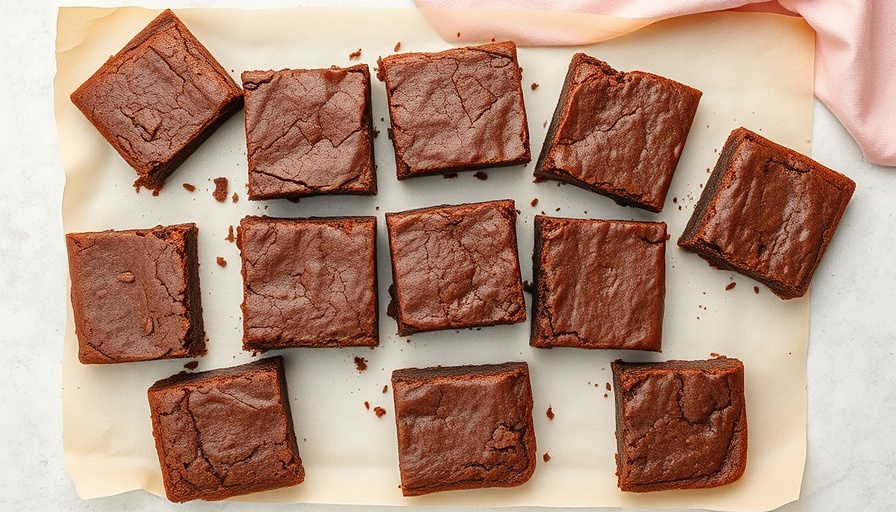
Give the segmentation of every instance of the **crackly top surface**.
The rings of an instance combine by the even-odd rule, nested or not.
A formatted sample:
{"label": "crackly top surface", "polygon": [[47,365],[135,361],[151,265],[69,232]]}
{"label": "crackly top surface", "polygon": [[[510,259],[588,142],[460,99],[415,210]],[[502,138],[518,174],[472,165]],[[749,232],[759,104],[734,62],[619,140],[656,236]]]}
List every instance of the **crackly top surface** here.
{"label": "crackly top surface", "polygon": [[139,175],[137,184],[153,189],[161,189],[161,182],[170,172],[169,165],[181,158],[180,153],[224,115],[233,111],[242,100],[242,91],[205,48],[170,10],[166,10],[147,26],[118,53],[105,63],[71,95],[72,100]]}
{"label": "crackly top surface", "polygon": [[700,91],[658,75],[637,71],[619,72],[604,62],[580,53],[574,56],[535,172],[536,176],[570,181],[610,196],[620,202],[656,211],[661,210],[676,167],[702,95]]}
{"label": "crackly top surface", "polygon": [[717,264],[730,266],[765,283],[777,294],[785,298],[797,297],[805,294],[815,271],[854,191],[855,183],[848,178],[794,151],[779,145],[744,128],[739,128],[731,134],[679,244],[695,251]]}
{"label": "crackly top surface", "polygon": [[240,223],[239,236],[244,284],[244,347],[252,350],[291,346],[374,345],[378,344],[375,245],[376,219],[372,217],[354,217],[323,219],[276,219],[261,217],[246,217]]}
{"label": "crackly top surface", "polygon": [[437,53],[410,53],[393,55],[380,59],[378,76],[385,81],[389,103],[398,178],[475,168],[528,162],[530,158],[529,139],[521,85],[521,75],[516,56],[516,47],[511,41],[453,49]]}
{"label": "crackly top surface", "polygon": [[517,252],[515,224],[516,214],[512,200],[437,207],[386,214],[392,262],[397,320],[400,335],[421,331],[523,322],[526,316]]}
{"label": "crackly top surface", "polygon": [[407,496],[447,490],[487,487],[505,487],[519,485],[528,480],[534,470],[536,445],[532,416],[532,398],[527,363],[506,363],[497,365],[395,370],[392,379],[397,425],[402,492]]}
{"label": "crackly top surface", "polygon": [[167,494],[170,500],[180,502],[196,499],[219,500],[232,496],[297,484],[303,480],[304,473],[298,453],[285,387],[281,358],[275,357],[227,369],[176,376],[157,382],[148,391],[153,427]]}
{"label": "crackly top surface", "polygon": [[531,344],[538,347],[569,346],[587,348],[641,349],[658,351],[661,347],[665,289],[665,256],[666,228],[665,223],[657,223],[554,218],[536,215],[535,283],[533,323]]}
{"label": "crackly top surface", "polygon": [[76,332],[79,342],[79,360],[84,363],[109,363],[202,355],[206,352],[202,329],[201,309],[198,302],[198,276],[191,274],[190,265],[196,265],[196,225],[185,224],[142,230],[112,231],[66,234],[71,282],[71,293]]}
{"label": "crackly top surface", "polygon": [[744,395],[744,368],[740,361],[728,357],[701,361],[673,361],[641,364],[616,361],[612,363],[616,402],[618,455],[618,480],[621,490],[638,492],[670,489],[685,489],[711,487],[727,484],[739,479],[745,469],[747,449],[747,422]]}
{"label": "crackly top surface", "polygon": [[249,199],[304,196],[329,193],[376,193],[370,113],[370,77],[367,65],[358,65],[348,68],[315,69],[309,70],[286,69],[279,71],[249,71],[242,74],[245,102],[249,173]]}

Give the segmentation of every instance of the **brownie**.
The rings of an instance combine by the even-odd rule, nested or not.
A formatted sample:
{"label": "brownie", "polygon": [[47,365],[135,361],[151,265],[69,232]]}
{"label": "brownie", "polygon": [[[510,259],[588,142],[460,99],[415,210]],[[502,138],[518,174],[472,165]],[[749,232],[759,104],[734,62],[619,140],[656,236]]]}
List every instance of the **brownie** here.
{"label": "brownie", "polygon": [[439,206],[386,214],[393,273],[393,301],[389,308],[397,322],[399,335],[403,336],[422,331],[518,323],[526,320],[526,314],[517,251],[515,226],[516,214],[513,200],[496,201],[448,206]]}
{"label": "brownie", "polygon": [[248,216],[242,219],[238,231],[238,242],[241,253],[244,299],[242,306],[244,331],[243,349],[257,351],[287,347],[376,346],[378,342],[376,259],[376,217],[280,219]]}
{"label": "brownie", "polygon": [[149,388],[148,395],[154,436],[167,497],[175,503],[198,499],[214,501],[229,497],[300,484],[304,479],[304,471],[297,446],[287,392],[282,358],[278,356],[238,366],[196,373],[182,373],[157,382]]}
{"label": "brownie", "polygon": [[159,191],[164,181],[187,157],[242,105],[242,91],[202,44],[193,36],[171,10],[165,10],[122,49],[105,63],[71,95],[71,99],[103,136],[135,170],[138,176],[134,186]]}
{"label": "brownie", "polygon": [[526,163],[531,159],[528,128],[522,92],[520,67],[517,62],[516,47],[512,41],[452,49],[436,53],[408,53],[391,55],[379,60],[378,77],[385,82],[392,128],[390,132],[395,154],[398,179],[434,174],[445,174],[486,167],[503,166]]}
{"label": "brownie", "polygon": [[604,62],[579,52],[571,61],[557,106],[546,136],[534,173],[537,178],[556,180],[573,184],[609,197],[620,204],[639,207],[654,212],[661,212],[675,170],[703,92],[664,77],[640,71],[624,72],[617,71]]}
{"label": "brownie", "polygon": [[618,360],[612,363],[616,410],[617,468],[618,486],[622,491],[638,492],[715,487],[732,483],[741,477],[746,466],[748,434],[744,390],[744,367],[741,361],[729,357],[697,361],[670,361],[658,363],[626,363]]}
{"label": "brownie", "polygon": [[111,363],[200,356],[206,354],[206,347],[199,282],[197,244],[198,229],[195,224],[182,224],[146,229],[76,233],[66,234],[71,284],[71,300],[74,317],[75,332],[79,343],[79,360],[83,363]]}
{"label": "brownie", "polygon": [[731,133],[683,234],[678,241],[678,245],[698,254],[715,267],[739,272],[768,286],[772,292],[784,299],[798,298],[804,295],[855,189],[855,183],[848,178],[792,150],[779,145],[745,128],[738,128]]}
{"label": "brownie", "polygon": [[401,369],[393,372],[392,381],[398,442],[398,451],[402,493],[407,497],[442,491],[491,487],[513,487],[525,483],[534,472],[536,461],[536,442],[532,414],[533,402],[527,363],[521,362],[490,365]]}
{"label": "brownie", "polygon": [[245,122],[248,153],[249,199],[296,198],[324,194],[375,194],[377,190],[375,175],[370,90],[370,72],[365,63],[347,68],[313,69],[286,69],[278,71],[248,71],[241,74],[245,95]]}
{"label": "brownie", "polygon": [[538,215],[535,219],[535,246],[533,258],[533,316],[530,345],[541,348],[562,347],[661,350],[665,289],[665,245],[667,238],[665,223],[555,218]]}

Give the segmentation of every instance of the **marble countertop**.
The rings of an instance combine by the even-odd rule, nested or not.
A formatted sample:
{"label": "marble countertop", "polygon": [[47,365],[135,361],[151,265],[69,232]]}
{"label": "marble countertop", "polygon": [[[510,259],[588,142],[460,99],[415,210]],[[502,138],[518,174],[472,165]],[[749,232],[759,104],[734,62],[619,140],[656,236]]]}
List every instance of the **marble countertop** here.
{"label": "marble countertop", "polygon": [[[0,453],[0,510],[175,510],[175,505],[142,491],[85,502],[78,497],[63,463],[60,382],[65,299],[59,291],[66,273],[61,221],[63,181],[52,105],[52,82],[55,71],[54,44],[57,7],[71,2],[38,1],[0,4],[0,59],[9,91],[0,114],[0,146],[5,159],[0,171],[7,182],[6,197],[0,204],[0,313],[3,319],[2,338],[7,366],[7,383],[0,391],[5,411],[0,417],[0,436],[6,440]],[[896,375],[891,372],[896,340],[896,245],[891,237],[896,218],[892,196],[896,186],[896,169],[871,165],[833,115],[816,100],[813,131],[813,158],[854,178],[858,189],[815,278],[811,293],[810,340],[808,358],[808,450],[801,499],[778,509],[785,512],[827,510],[883,510],[896,502],[896,488],[889,480],[896,471],[896,436],[891,433],[896,422]],[[146,0],[134,3],[151,8],[220,6],[241,7],[245,2],[200,0],[163,2]],[[252,3],[254,7],[369,5],[362,1],[303,1],[265,0]],[[245,503],[208,504],[195,503],[185,506],[193,510],[254,510],[259,506]],[[344,508],[310,505],[270,505],[269,510],[335,510]],[[379,3],[386,6],[411,6],[411,1],[393,0]],[[94,6],[114,6],[122,2],[95,1]]]}

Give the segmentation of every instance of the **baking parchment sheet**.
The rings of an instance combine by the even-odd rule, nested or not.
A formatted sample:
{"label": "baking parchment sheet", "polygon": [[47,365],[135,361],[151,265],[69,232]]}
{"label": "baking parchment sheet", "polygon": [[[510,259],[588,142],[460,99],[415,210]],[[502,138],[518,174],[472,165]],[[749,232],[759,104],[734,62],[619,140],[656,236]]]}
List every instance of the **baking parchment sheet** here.
{"label": "baking parchment sheet", "polygon": [[[300,486],[238,498],[242,500],[350,504],[580,507],[601,506],[764,510],[798,499],[805,458],[806,375],[809,299],[782,301],[746,277],[710,268],[703,260],[675,246],[728,133],[742,124],[800,152],[809,152],[811,131],[813,32],[801,19],[767,14],[711,13],[661,22],[609,42],[586,47],[519,48],[534,163],[486,171],[487,181],[466,172],[451,180],[437,176],[396,181],[384,87],[374,78],[373,95],[379,194],[372,197],[347,196],[253,202],[246,201],[247,168],[243,113],[236,114],[170,177],[158,198],[132,187],[136,175],[69,101],[68,95],[159,12],[136,8],[61,8],[58,17],[55,105],[66,185],[62,204],[65,232],[139,228],[182,222],[199,223],[202,299],[210,354],[198,360],[198,371],[247,362],[253,356],[241,350],[241,287],[239,251],[226,234],[247,213],[286,217],[346,215],[377,215],[381,346],[375,349],[291,349],[271,352],[285,356],[292,411],[307,478]],[[663,353],[565,349],[539,350],[528,347],[529,324],[396,336],[396,323],[385,315],[391,277],[383,213],[438,204],[513,198],[520,213],[517,225],[522,276],[530,281],[534,215],[665,221],[672,237],[667,247],[667,287]],[[638,69],[664,75],[702,90],[704,94],[661,215],[619,206],[603,196],[554,182],[533,183],[532,171],[570,59],[581,50],[622,70]],[[503,362],[524,359],[531,368],[539,462],[532,480],[518,488],[446,492],[406,499],[400,493],[390,375],[395,368]],[[745,362],[749,434],[748,468],[740,482],[717,489],[633,494],[618,491],[615,478],[614,404],[609,363],[613,360],[707,359],[715,353],[739,358]],[[374,69],[377,57],[400,51],[439,51],[453,46],[434,33],[418,11],[401,9],[312,9],[262,10],[184,9],[175,12],[237,81],[242,70],[345,66],[364,61]],[[70,306],[63,360],[64,449],[66,462],[82,498],[99,497],[141,488],[164,495],[149,419],[146,389],[155,381],[183,370],[186,360],[86,366],[79,364]],[[227,177],[239,200],[219,204],[211,197],[214,177]],[[366,371],[357,370],[354,357],[367,359]],[[378,405],[388,411],[381,419],[372,412]]]}

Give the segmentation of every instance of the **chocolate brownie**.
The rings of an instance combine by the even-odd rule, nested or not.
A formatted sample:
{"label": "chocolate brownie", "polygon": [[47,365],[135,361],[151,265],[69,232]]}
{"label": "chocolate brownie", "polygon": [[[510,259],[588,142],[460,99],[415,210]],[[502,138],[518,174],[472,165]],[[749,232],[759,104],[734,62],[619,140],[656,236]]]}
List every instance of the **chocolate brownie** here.
{"label": "chocolate brownie", "polygon": [[392,375],[402,493],[407,497],[441,491],[493,487],[512,487],[525,483],[534,472],[536,461],[536,444],[532,413],[533,404],[527,363],[523,363],[395,370]]}
{"label": "chocolate brownie", "polygon": [[390,55],[379,60],[378,77],[385,82],[392,128],[391,134],[399,180],[422,175],[443,174],[486,167],[503,166],[526,163],[531,159],[528,129],[515,43],[501,42],[486,45],[457,48],[435,53],[410,53]]}
{"label": "chocolate brownie", "polygon": [[194,223],[133,230],[73,233],[66,235],[71,283],[71,297],[75,330],[79,345],[79,360],[83,363],[111,363],[200,356],[207,353],[202,313],[198,266],[197,241],[198,229]]}
{"label": "chocolate brownie", "polygon": [[153,431],[167,497],[175,503],[198,499],[214,501],[229,497],[300,484],[304,479],[304,471],[297,447],[287,392],[282,358],[278,356],[238,366],[190,374],[185,372],[157,382],[147,390]]}
{"label": "chocolate brownie", "polygon": [[535,217],[535,246],[533,260],[533,316],[530,345],[541,348],[562,347],[661,350],[665,287],[665,262],[666,224],[657,222],[635,222],[608,220],[554,218],[539,215]]}
{"label": "chocolate brownie", "polygon": [[664,77],[639,71],[619,72],[604,62],[579,52],[571,61],[557,106],[546,136],[535,170],[536,178],[559,180],[608,196],[620,204],[640,207],[656,213],[662,210],[671,181],[703,92]]}
{"label": "chocolate brownie", "polygon": [[248,216],[242,219],[238,231],[238,242],[241,252],[244,288],[243,315],[243,348],[255,351],[298,346],[314,347],[335,346],[376,346],[378,342],[377,292],[376,275],[376,217],[311,218],[307,219],[278,219]]}
{"label": "chocolate brownie", "polygon": [[159,191],[164,181],[187,157],[242,105],[242,91],[222,67],[170,10],[165,10],[122,49],[105,63],[71,95],[71,99],[103,136],[135,170],[138,176],[134,186]]}
{"label": "chocolate brownie", "polygon": [[692,489],[714,487],[732,483],[742,476],[746,465],[748,436],[744,389],[744,366],[740,360],[727,358],[696,361],[670,361],[659,363],[626,363],[618,360],[612,363],[616,405],[617,468],[618,486],[622,491],[641,492],[674,489]]}
{"label": "chocolate brownie", "polygon": [[423,331],[517,323],[525,321],[526,315],[517,251],[515,226],[516,214],[513,200],[496,201],[448,206],[439,206],[386,214],[393,273],[393,301],[389,308],[397,322],[399,335],[403,336]]}
{"label": "chocolate brownie", "polygon": [[738,128],[731,133],[688,224],[677,244],[698,254],[714,266],[739,272],[764,284],[781,298],[790,299],[804,295],[855,189],[855,183],[848,178],[792,150],[779,145],[745,128]]}
{"label": "chocolate brownie", "polygon": [[370,92],[370,74],[367,64],[347,68],[313,69],[286,69],[278,71],[248,71],[241,74],[245,93],[245,122],[248,151],[249,199],[296,198],[324,194],[376,194]]}

